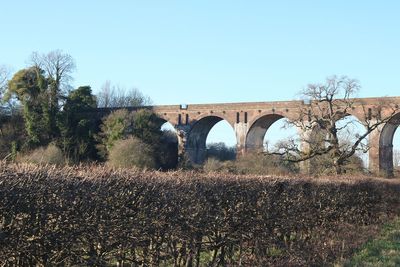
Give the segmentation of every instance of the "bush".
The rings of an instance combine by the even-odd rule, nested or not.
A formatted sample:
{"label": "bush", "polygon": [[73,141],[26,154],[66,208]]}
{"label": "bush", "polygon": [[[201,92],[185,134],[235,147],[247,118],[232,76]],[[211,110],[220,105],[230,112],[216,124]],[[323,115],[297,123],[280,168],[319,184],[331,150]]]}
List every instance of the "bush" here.
{"label": "bush", "polygon": [[20,156],[17,157],[17,162],[21,162],[37,164],[43,165],[44,164],[48,164],[57,165],[61,166],[66,164],[66,160],[60,148],[52,144],[51,144],[46,147],[40,147],[24,155]]}
{"label": "bush", "polygon": [[279,156],[271,155],[267,155],[260,153],[249,153],[237,158],[235,164],[235,168],[237,173],[242,174],[247,174],[270,175],[286,175],[296,173],[300,170],[297,164],[285,162]]}
{"label": "bush", "polygon": [[16,150],[20,148],[24,142],[26,138],[26,134],[25,132],[23,119],[20,114],[16,114],[11,116],[7,116],[1,113],[4,111],[0,110],[0,159],[4,159],[15,160],[15,155]]}
{"label": "bush", "polygon": [[[310,174],[315,175],[334,175],[336,174],[332,160],[330,154],[324,154],[311,159],[310,162],[311,169],[310,170]],[[343,167],[343,173],[348,174],[361,174],[366,173],[362,159],[356,154],[347,159]]]}
{"label": "bush", "polygon": [[233,161],[221,161],[217,159],[212,157],[207,159],[203,166],[203,170],[206,172],[221,172],[232,173],[236,173],[235,164],[235,162]]}
{"label": "bush", "polygon": [[154,152],[152,148],[148,145],[143,142],[139,139],[135,137],[131,137],[125,140],[120,140],[116,141],[110,151],[109,156],[108,165],[115,167],[129,168],[136,167],[144,169],[153,169],[157,167],[156,162],[154,156]]}
{"label": "bush", "polygon": [[114,170],[103,167],[67,167],[62,169],[21,165],[0,165],[0,208],[1,214],[0,243],[0,262],[7,266],[109,266],[113,265],[124,266],[302,266],[329,266],[339,258],[348,256],[357,247],[373,235],[378,227],[392,216],[399,213],[400,201],[400,181],[390,180],[357,178],[300,178],[292,179],[255,176],[207,175],[191,172],[140,172],[124,169]]}
{"label": "bush", "polygon": [[103,122],[100,128],[101,130],[96,137],[99,142],[97,147],[99,154],[102,158],[106,158],[108,153],[112,148],[115,142],[122,139],[125,139],[132,135],[133,130],[134,118],[133,113],[128,111],[127,109],[121,109],[114,111],[104,118],[103,117]]}
{"label": "bush", "polygon": [[268,175],[287,175],[297,173],[299,172],[299,168],[297,164],[293,163],[289,163],[282,160],[278,156],[253,153],[248,153],[239,157],[235,160],[229,160],[223,161],[213,157],[207,159],[203,166],[203,170],[206,172],[217,172],[239,174],[245,175],[245,174]]}

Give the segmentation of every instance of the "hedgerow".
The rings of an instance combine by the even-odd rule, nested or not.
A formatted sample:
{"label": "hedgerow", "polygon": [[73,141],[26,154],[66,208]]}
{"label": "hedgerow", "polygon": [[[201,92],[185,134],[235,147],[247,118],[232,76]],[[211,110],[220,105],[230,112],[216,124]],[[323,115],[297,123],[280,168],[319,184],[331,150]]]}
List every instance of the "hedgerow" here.
{"label": "hedgerow", "polygon": [[0,165],[0,262],[5,265],[28,266],[74,266],[79,265],[96,266],[128,264],[134,266],[216,266],[319,265],[333,262],[339,258],[348,256],[354,249],[373,235],[381,224],[399,212],[400,182],[368,178],[339,178],[335,179],[285,178],[254,176],[237,176],[225,174],[201,174],[193,172],[172,172],[168,173],[119,170],[99,166],[58,168],[49,166],[15,165]]}

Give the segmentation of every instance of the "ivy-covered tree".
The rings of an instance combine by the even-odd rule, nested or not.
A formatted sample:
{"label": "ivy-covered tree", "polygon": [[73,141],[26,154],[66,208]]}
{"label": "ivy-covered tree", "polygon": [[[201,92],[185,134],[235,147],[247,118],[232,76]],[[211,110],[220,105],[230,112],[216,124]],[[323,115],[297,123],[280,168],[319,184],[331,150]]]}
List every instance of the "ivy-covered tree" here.
{"label": "ivy-covered tree", "polygon": [[72,79],[71,73],[76,69],[75,63],[72,56],[60,50],[53,50],[46,54],[41,54],[37,52],[32,53],[30,60],[34,66],[44,70],[44,74],[47,80],[47,85],[49,112],[49,122],[51,130],[51,137],[54,138],[58,136],[58,130],[56,121],[58,112],[60,111],[60,103],[70,89],[70,85],[69,83]]}
{"label": "ivy-covered tree", "polygon": [[49,104],[49,96],[47,90],[48,87],[47,80],[44,75],[44,71],[37,67],[31,67],[29,68],[18,71],[8,83],[7,89],[3,98],[3,100],[8,101],[11,97],[15,96],[17,100],[19,100],[23,109],[23,115],[27,137],[25,144],[28,148],[37,147],[35,146],[45,145],[49,142],[51,134]]}
{"label": "ivy-covered tree", "polygon": [[96,99],[91,90],[91,86],[82,86],[70,92],[66,99],[63,111],[59,114],[58,126],[60,130],[60,137],[58,140],[58,145],[62,150],[67,158],[68,159],[73,162],[79,162],[88,159],[94,159],[97,157],[96,144],[94,137],[96,130],[95,122],[88,111],[89,111],[96,107]]}

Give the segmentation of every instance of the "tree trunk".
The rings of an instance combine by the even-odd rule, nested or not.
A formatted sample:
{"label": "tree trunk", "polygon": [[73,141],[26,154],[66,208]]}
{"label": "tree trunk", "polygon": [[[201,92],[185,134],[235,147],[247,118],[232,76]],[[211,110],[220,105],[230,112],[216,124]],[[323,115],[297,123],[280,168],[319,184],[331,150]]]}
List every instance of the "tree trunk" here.
{"label": "tree trunk", "polygon": [[335,165],[335,171],[337,175],[339,175],[343,173],[343,170],[341,164],[339,164],[336,160]]}

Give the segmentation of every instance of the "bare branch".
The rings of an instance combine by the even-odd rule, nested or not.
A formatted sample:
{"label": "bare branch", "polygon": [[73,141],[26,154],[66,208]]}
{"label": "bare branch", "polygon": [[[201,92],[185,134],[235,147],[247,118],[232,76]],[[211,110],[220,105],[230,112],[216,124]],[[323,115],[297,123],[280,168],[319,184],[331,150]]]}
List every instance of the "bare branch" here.
{"label": "bare branch", "polygon": [[[372,107],[366,106],[353,96],[361,89],[358,81],[344,76],[340,77],[336,76],[332,76],[327,78],[324,84],[309,84],[301,93],[303,98],[310,100],[310,104],[300,107],[298,119],[290,122],[293,125],[300,128],[304,132],[308,132],[313,133],[306,138],[302,138],[301,142],[309,145],[309,151],[305,152],[295,147],[289,142],[280,147],[280,151],[274,152],[275,155],[286,156],[288,161],[297,162],[308,160],[321,155],[328,154],[337,173],[341,173],[344,163],[358,151],[365,151],[370,148],[364,142],[371,132],[377,129],[382,125],[390,121],[395,114],[399,111],[399,107],[390,103],[381,103],[381,105]],[[347,116],[351,114],[354,109],[362,110],[364,121],[360,122],[365,126],[365,131],[352,137],[351,126],[355,124],[356,120],[346,120]],[[342,135],[344,131],[347,135]],[[382,114],[383,109],[386,113]],[[292,156],[296,154],[296,158]],[[389,107],[390,112],[387,111]]]}
{"label": "bare branch", "polygon": [[106,81],[101,88],[99,94],[97,95],[98,105],[100,107],[125,107],[140,106],[144,106],[151,105],[151,99],[135,88],[131,88],[129,91],[124,88],[119,86],[112,86],[110,81]]}
{"label": "bare branch", "polygon": [[73,79],[71,75],[75,70],[76,66],[74,61],[71,55],[64,53],[60,50],[55,50],[45,54],[40,54],[37,52],[33,52],[31,56],[30,60],[33,65],[38,67],[46,72],[48,76],[53,82],[54,85],[57,89],[57,91],[69,91],[69,84]]}

